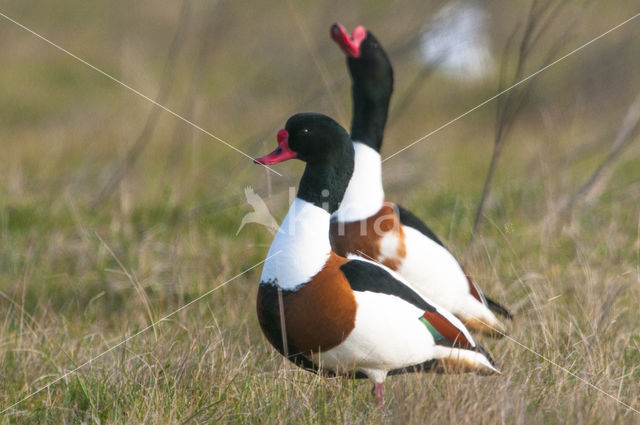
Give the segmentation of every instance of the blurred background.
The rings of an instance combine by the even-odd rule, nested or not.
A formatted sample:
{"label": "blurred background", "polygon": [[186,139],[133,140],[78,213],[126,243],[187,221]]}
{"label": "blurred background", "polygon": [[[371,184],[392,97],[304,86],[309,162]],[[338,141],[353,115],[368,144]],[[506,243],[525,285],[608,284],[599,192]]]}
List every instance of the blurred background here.
{"label": "blurred background", "polygon": [[[289,205],[288,188],[297,185],[303,165],[295,160],[274,167],[282,176],[252,164],[251,160],[8,21],[0,16],[0,280],[3,350],[2,406],[16,399],[42,376],[64,370],[70,357],[79,361],[176,308],[263,259],[273,236],[263,227],[249,224],[236,236],[243,215],[253,209],[245,202],[244,187],[253,186],[280,222]],[[361,23],[381,40],[394,65],[395,87],[382,153],[384,159],[515,83],[639,12],[637,1],[514,2],[510,1],[280,1],[179,0],[165,1],[2,1],[1,12],[253,157],[270,152],[276,145],[275,135],[291,114],[304,111],[323,112],[349,129],[351,114],[350,84],[343,54],[328,35],[331,23],[340,22],[350,30]],[[614,292],[638,279],[640,155],[637,133],[640,55],[640,20],[634,20],[383,163],[387,198],[406,205],[423,218],[467,264],[486,291],[518,313],[539,306],[536,300],[564,294],[553,314],[587,317],[610,295],[625,313],[638,296]],[[195,327],[214,321],[234,335],[226,342],[259,345],[264,357],[273,355],[260,336],[253,311],[259,268],[181,317]],[[63,402],[79,411],[95,411],[90,394]],[[16,354],[21,346],[48,353],[50,364],[35,354]],[[588,297],[581,292],[586,282],[593,282]],[[55,345],[43,344],[39,328]],[[485,184],[493,157],[492,176]]]}
{"label": "blurred background", "polygon": [[[395,65],[396,85],[383,153],[389,155],[495,94],[512,81],[519,43],[527,18],[529,3],[491,2],[356,2],[346,5],[339,2],[252,2],[251,6],[224,1],[163,2],[98,2],[64,1],[53,4],[26,1],[2,3],[4,13],[252,156],[272,150],[276,132],[292,113],[315,110],[333,116],[348,129],[350,118],[350,92],[344,57],[327,35],[329,24],[338,20],[350,28],[362,23],[379,37]],[[119,201],[124,215],[149,204],[182,210],[216,204],[242,203],[242,185],[252,184],[261,194],[266,194],[266,173],[244,157],[166,112],[154,111],[153,105],[3,18],[0,119],[3,179],[1,200],[7,204],[43,203],[50,209],[64,197],[101,211]],[[637,91],[638,43],[633,22],[526,83],[532,86],[503,155],[529,156],[528,167],[563,171],[547,190],[565,190],[574,166],[607,150],[606,136],[618,126]],[[405,183],[415,180],[418,192],[442,185],[463,194],[477,193],[486,172],[496,129],[496,105],[494,101],[384,164],[388,189],[398,196],[413,195]],[[530,74],[549,62],[592,38],[632,15],[634,3],[621,1],[613,9],[600,2],[571,2],[554,11],[529,55],[522,77]],[[275,192],[297,182],[301,164],[289,163],[279,167],[285,178],[270,179]],[[529,179],[521,164],[502,160],[498,178]],[[507,72],[500,72],[506,56]]]}

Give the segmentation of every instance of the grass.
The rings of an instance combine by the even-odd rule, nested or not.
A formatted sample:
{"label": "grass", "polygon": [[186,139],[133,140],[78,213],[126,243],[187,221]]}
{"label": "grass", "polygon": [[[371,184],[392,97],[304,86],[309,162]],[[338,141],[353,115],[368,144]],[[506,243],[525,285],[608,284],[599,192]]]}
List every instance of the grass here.
{"label": "grass", "polygon": [[[593,144],[598,135],[606,134],[620,122],[636,79],[637,57],[623,54],[604,64],[592,59],[608,47],[607,40],[541,76],[534,106],[526,110],[508,140],[488,204],[483,231],[470,252],[464,253],[490,153],[493,109],[480,110],[385,164],[387,195],[426,219],[464,263],[486,292],[512,309],[517,318],[509,327],[509,336],[547,358],[543,359],[509,339],[481,339],[502,369],[502,376],[406,375],[387,379],[385,408],[375,409],[368,382],[320,378],[291,367],[268,345],[257,324],[254,304],[261,267],[252,270],[5,412],[0,423],[579,423],[639,423],[639,415],[550,363],[549,360],[635,408],[640,407],[639,370],[640,238],[638,168],[640,153],[636,142],[617,164],[602,196],[578,209],[570,220],[550,229],[544,222],[561,196],[573,192],[608,150],[608,142]],[[251,209],[244,203],[243,188],[250,184],[264,197],[279,221],[287,208],[287,188],[297,183],[302,165],[288,162],[277,169],[285,176],[272,175],[193,129],[177,142],[171,137],[179,121],[163,113],[150,143],[111,198],[93,208],[91,202],[143,127],[150,105],[4,22],[0,22],[0,41],[14,47],[4,54],[0,78],[0,294],[0,409],[4,409],[264,259],[272,237],[265,229],[249,225],[236,237],[242,215]],[[231,20],[210,53],[212,66],[190,118],[253,156],[273,149],[276,131],[310,90],[323,86],[295,25],[278,25],[289,12],[286,5],[262,5],[258,12],[244,14],[241,6],[221,2]],[[56,8],[55,16],[69,16],[76,31],[53,25],[49,14],[21,2],[2,11],[54,36],[55,40],[154,94],[180,4],[155,11],[147,2],[109,15],[72,1]],[[436,6],[419,4],[394,8],[387,2],[346,6],[338,2],[303,6],[309,30],[333,80],[345,76],[343,58],[327,36],[328,24],[341,18],[350,28],[361,21],[397,42]],[[493,94],[494,81],[466,88],[438,74],[427,81],[410,109],[389,126],[383,154],[388,155]],[[176,62],[176,80],[167,105],[176,109],[181,106],[206,18],[214,14],[208,3],[194,1],[190,33]],[[583,18],[576,39],[595,37],[592,26],[605,30],[633,12],[632,1],[614,10],[597,10]],[[413,59],[393,56],[399,94],[418,65]],[[516,4],[500,2],[489,9],[493,16],[522,16]],[[109,20],[128,13],[140,32],[124,32]],[[616,81],[571,77],[579,70],[600,77],[609,67],[616,69]],[[128,44],[137,54],[120,71],[118,46]],[[636,43],[631,27],[612,35],[611,44]],[[500,46],[513,21],[496,19],[496,46]],[[325,96],[307,108],[334,114]],[[348,89],[335,92],[345,111],[349,110]],[[265,33],[258,40],[250,30],[253,20]],[[267,141],[254,136],[273,128]]]}

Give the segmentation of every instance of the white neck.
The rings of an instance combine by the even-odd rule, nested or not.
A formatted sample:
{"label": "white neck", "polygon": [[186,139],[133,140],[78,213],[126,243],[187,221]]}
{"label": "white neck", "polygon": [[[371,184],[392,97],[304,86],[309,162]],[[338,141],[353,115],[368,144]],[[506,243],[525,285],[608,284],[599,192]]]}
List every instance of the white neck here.
{"label": "white neck", "polygon": [[340,222],[347,222],[363,220],[377,213],[383,205],[384,197],[384,191],[382,186],[381,167],[381,158],[379,153],[372,148],[360,142],[353,142],[354,148],[354,171],[347,188],[343,199],[338,210],[334,213],[334,217]]}
{"label": "white neck", "polygon": [[306,283],[324,267],[331,251],[329,236],[330,216],[327,211],[297,197],[290,208],[271,245],[262,273],[261,282],[266,283],[274,283],[283,289],[293,289],[301,284]]}

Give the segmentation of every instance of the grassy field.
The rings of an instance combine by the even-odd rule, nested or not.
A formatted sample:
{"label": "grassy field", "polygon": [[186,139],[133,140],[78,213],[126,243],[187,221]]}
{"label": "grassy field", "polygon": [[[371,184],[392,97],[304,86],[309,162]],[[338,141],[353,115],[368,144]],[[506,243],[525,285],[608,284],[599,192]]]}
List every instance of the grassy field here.
{"label": "grassy field", "polygon": [[[244,200],[244,188],[251,185],[281,221],[288,206],[288,188],[296,186],[303,164],[290,162],[277,167],[280,177],[252,164],[250,160],[174,117],[13,24],[0,17],[0,410],[0,423],[454,423],[458,424],[501,423],[640,423],[640,208],[640,145],[635,139],[616,160],[594,194],[558,220],[554,213],[565,198],[574,195],[608,153],[629,106],[640,90],[639,21],[631,22],[531,80],[531,94],[506,139],[479,233],[468,248],[474,216],[489,163],[495,130],[496,104],[492,102],[383,164],[388,198],[403,203],[431,224],[486,292],[516,313],[507,338],[481,340],[503,371],[499,377],[414,375],[388,378],[384,410],[375,408],[369,382],[319,378],[288,365],[263,338],[254,312],[260,265],[239,276],[265,258],[272,236],[266,229],[251,224],[235,235],[243,215],[251,210]],[[412,89],[411,105],[389,119],[383,158],[497,93],[499,69],[479,83],[460,82],[436,71],[416,89],[410,83],[421,67],[413,49],[402,49],[444,2],[253,2],[251,6],[225,0],[111,2],[70,0],[48,3],[24,0],[0,2],[0,11],[182,115],[250,155],[261,155],[275,148],[275,134],[289,116],[300,111],[325,112],[348,127],[351,105],[343,56],[327,35],[333,21],[370,27],[388,48],[397,73],[393,108]],[[618,1],[615,6],[595,1],[579,15],[581,2],[571,2],[546,31],[526,67],[526,75],[541,67],[547,47],[562,38],[557,58],[639,12],[633,1]],[[488,2],[492,47],[498,63],[513,27],[527,18],[528,2]],[[123,177],[111,192],[102,190],[120,172]]]}

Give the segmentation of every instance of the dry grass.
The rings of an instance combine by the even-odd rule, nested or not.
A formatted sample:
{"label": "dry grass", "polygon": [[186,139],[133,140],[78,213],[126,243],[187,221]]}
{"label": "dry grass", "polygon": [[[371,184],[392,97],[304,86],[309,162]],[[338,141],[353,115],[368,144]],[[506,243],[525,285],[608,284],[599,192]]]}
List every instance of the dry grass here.
{"label": "dry grass", "polygon": [[[269,189],[264,170],[195,131],[185,131],[178,145],[173,137],[179,122],[161,113],[153,136],[112,196],[93,209],[92,201],[126,156],[143,127],[151,106],[1,20],[0,45],[5,46],[0,74],[0,171],[0,409],[7,407],[265,258],[271,236],[264,228],[248,226],[235,237],[242,215],[249,211],[242,194],[248,184],[265,197]],[[613,166],[604,194],[577,209],[570,220],[550,228],[546,220],[566,194],[573,193],[604,157],[638,85],[638,56],[624,53],[638,47],[636,23],[542,75],[504,150],[484,212],[486,223],[464,262],[486,292],[510,307],[518,317],[509,328],[510,337],[629,405],[640,408],[640,318],[637,307],[640,303],[640,148],[633,143]],[[504,372],[496,377],[413,375],[388,378],[385,409],[375,409],[368,382],[322,379],[291,367],[269,346],[258,328],[254,306],[260,269],[253,270],[2,414],[0,423],[452,423],[640,423],[639,415],[509,339],[482,340]],[[210,67],[188,117],[252,155],[272,150],[277,127],[324,84],[295,25],[282,25],[290,6],[259,3],[251,10],[224,0],[214,7],[208,2],[192,1],[192,22],[175,65],[175,79],[167,104],[178,109],[188,92],[207,19],[217,13],[227,18],[209,52]],[[407,205],[431,224],[457,254],[465,252],[490,155],[494,110],[489,106],[384,164],[389,198]],[[2,11],[36,29],[151,95],[156,92],[181,5],[175,1],[159,7],[148,1],[116,7],[69,0],[44,11],[28,0],[5,6]],[[342,55],[328,38],[328,25],[339,18],[350,27],[362,22],[374,29],[378,37],[398,46],[437,5],[386,3],[346,5],[336,2],[294,5],[307,26],[318,55],[326,61],[327,74],[338,83],[346,74]],[[465,86],[433,74],[406,110],[389,125],[384,151],[388,155],[494,93],[495,81]],[[637,12],[630,1],[612,8],[596,4],[576,27],[576,46]],[[287,206],[287,188],[297,182],[301,166],[293,163],[277,168],[285,177],[270,176],[273,195],[267,202],[280,220]],[[528,7],[501,1],[491,8],[497,46]],[[393,54],[399,94],[419,71],[413,58]],[[304,108],[335,115],[330,98],[322,97]],[[343,110],[349,110],[348,91],[343,87],[336,93]]]}

